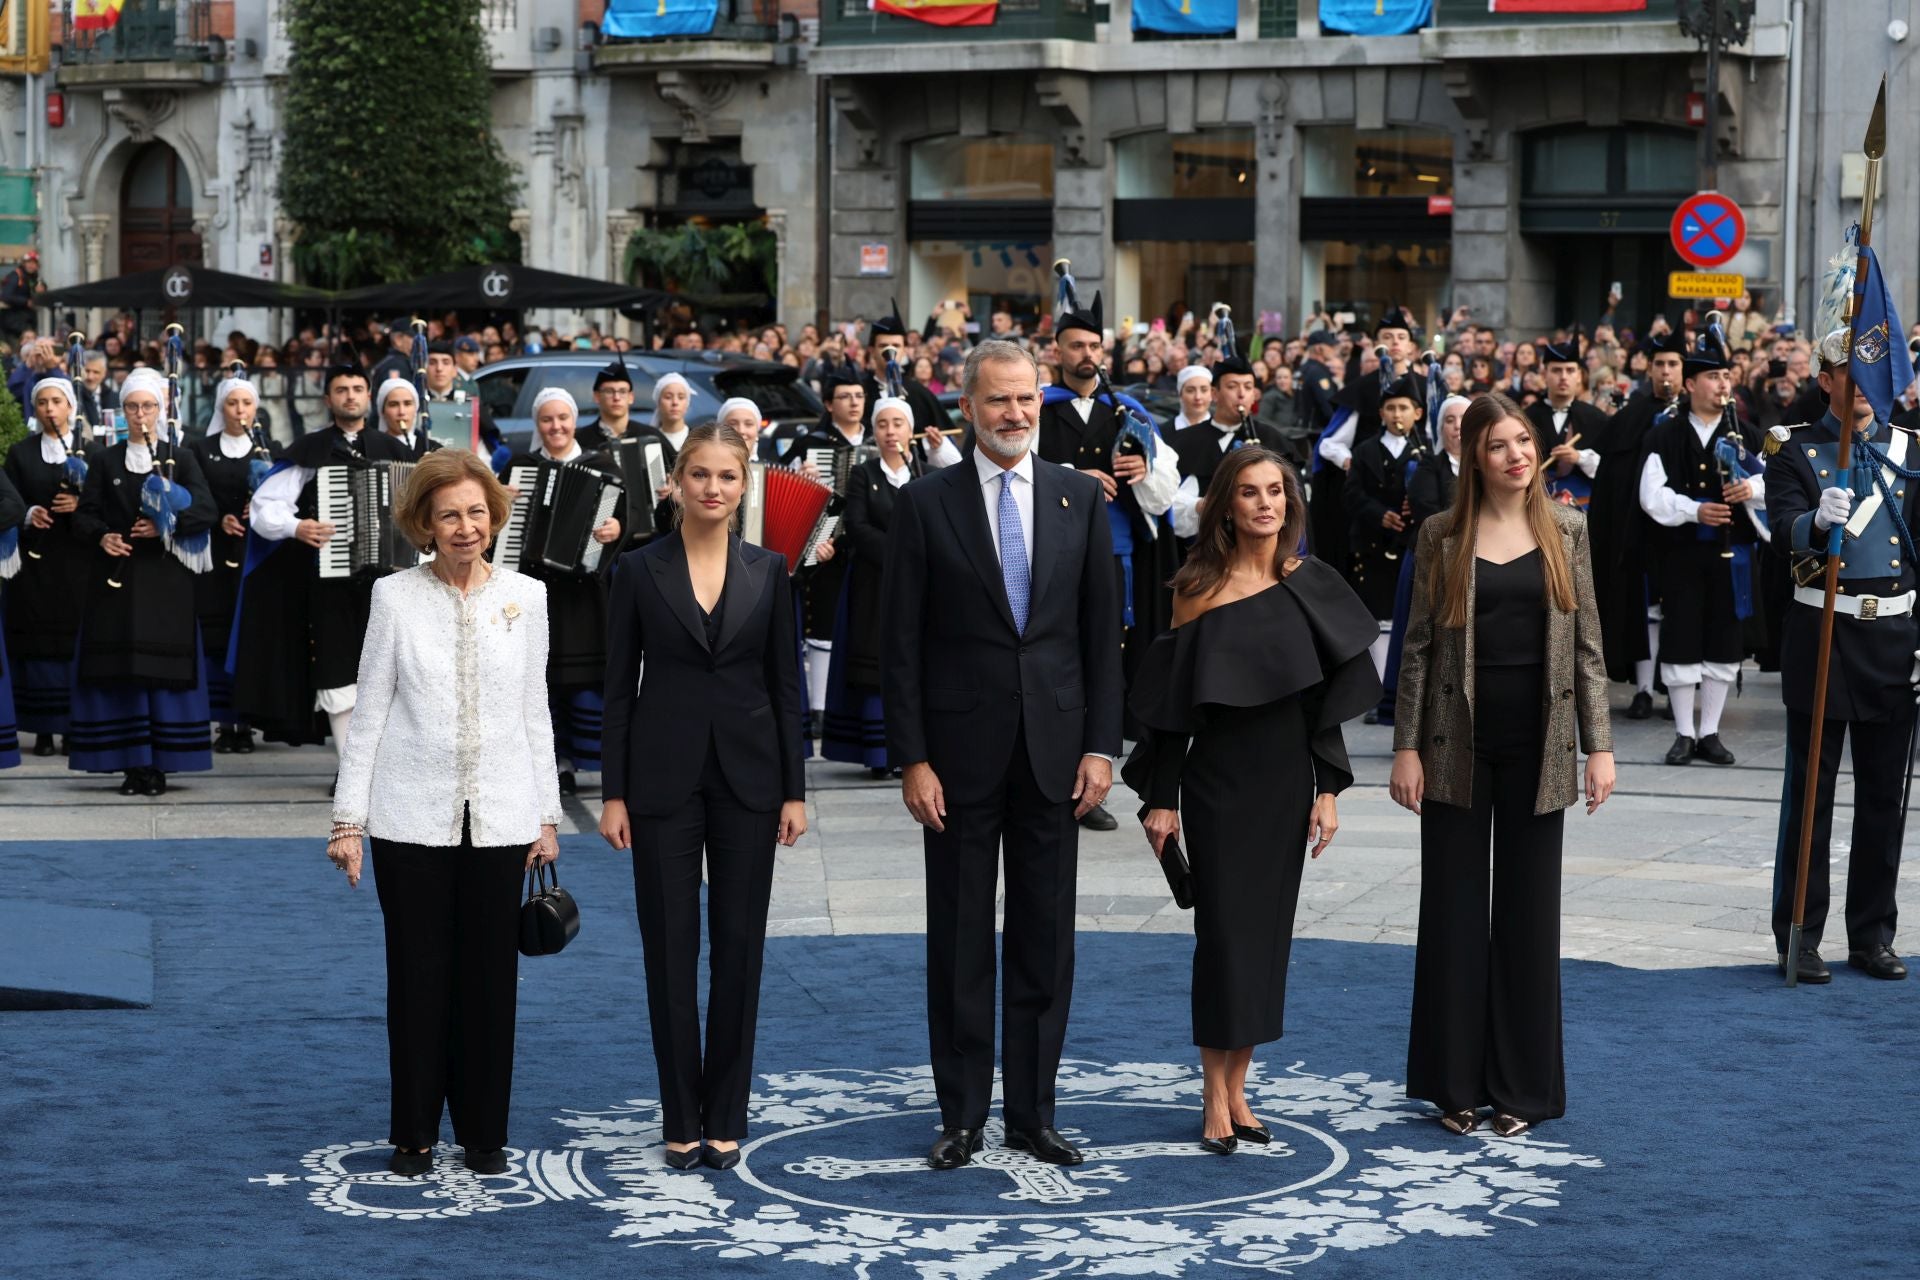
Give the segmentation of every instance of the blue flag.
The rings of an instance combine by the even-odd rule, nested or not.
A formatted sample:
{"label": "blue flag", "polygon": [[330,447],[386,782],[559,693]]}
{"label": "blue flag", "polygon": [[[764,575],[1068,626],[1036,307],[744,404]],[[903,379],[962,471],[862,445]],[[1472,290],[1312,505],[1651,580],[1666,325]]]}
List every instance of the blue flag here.
{"label": "blue flag", "polygon": [[1237,27],[1237,0],[1134,0],[1132,8],[1132,30],[1137,31],[1199,35],[1234,35]]}
{"label": "blue flag", "polygon": [[1856,304],[1851,343],[1851,373],[1856,390],[1870,402],[1877,422],[1889,421],[1896,401],[1914,379],[1914,369],[1904,350],[1905,331],[1896,313],[1876,256],[1870,247],[1865,252],[1868,270],[1856,286]]}
{"label": "blue flag", "polygon": [[1433,0],[1320,0],[1319,17],[1322,30],[1360,35],[1395,35],[1415,32],[1431,24],[1433,15]]}
{"label": "blue flag", "polygon": [[711,33],[717,14],[718,0],[609,0],[602,25],[602,33],[608,38],[647,38],[688,35],[705,35]]}

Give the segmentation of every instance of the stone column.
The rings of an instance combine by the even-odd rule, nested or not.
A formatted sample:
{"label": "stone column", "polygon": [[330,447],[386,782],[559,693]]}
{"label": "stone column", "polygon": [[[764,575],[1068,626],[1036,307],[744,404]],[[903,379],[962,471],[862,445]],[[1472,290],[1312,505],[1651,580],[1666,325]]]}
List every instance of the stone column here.
{"label": "stone column", "polygon": [[[606,278],[625,284],[628,280],[625,271],[625,252],[628,242],[641,223],[641,216],[628,210],[608,211],[605,221],[608,251],[606,271]],[[608,318],[606,332],[611,336],[632,339],[631,322],[616,309],[611,309]]]}
{"label": "stone column", "polygon": [[[111,214],[82,214],[77,218],[83,241],[85,282],[93,282],[105,278],[104,262],[106,245],[115,220]],[[85,325],[89,333],[96,334],[101,332],[105,322],[105,311],[101,308],[91,308]]]}
{"label": "stone column", "polygon": [[1239,319],[1239,331],[1251,334],[1257,326],[1259,309],[1281,309],[1286,333],[1299,332],[1306,304],[1300,296],[1300,266],[1299,262],[1300,208],[1296,175],[1298,131],[1287,122],[1287,84],[1279,75],[1270,76],[1259,88],[1255,135],[1257,179],[1255,191],[1255,315]]}

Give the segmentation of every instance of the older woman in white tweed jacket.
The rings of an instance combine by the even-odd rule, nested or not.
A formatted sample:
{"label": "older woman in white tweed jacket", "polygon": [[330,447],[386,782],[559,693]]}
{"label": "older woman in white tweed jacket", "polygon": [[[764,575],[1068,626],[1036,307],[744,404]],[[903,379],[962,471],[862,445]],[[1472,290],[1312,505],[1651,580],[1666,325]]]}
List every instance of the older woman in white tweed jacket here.
{"label": "older woman in white tweed jacket", "polygon": [[430,1170],[444,1106],[469,1169],[486,1175],[504,1172],[514,1038],[520,876],[537,862],[555,858],[560,805],[546,678],[548,639],[546,592],[541,583],[482,558],[509,510],[510,498],[485,464],[466,451],[442,450],[418,463],[395,521],[432,560],[376,584],[358,675],[360,700],[342,752],[328,856],[357,885],[364,837],[370,838],[386,937],[394,1173],[415,1177]]}

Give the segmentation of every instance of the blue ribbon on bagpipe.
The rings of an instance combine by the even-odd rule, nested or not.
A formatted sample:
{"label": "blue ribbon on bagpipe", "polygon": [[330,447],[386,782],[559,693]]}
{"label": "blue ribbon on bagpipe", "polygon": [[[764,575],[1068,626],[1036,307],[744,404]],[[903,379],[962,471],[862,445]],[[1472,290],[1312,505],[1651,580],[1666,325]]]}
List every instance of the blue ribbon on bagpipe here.
{"label": "blue ribbon on bagpipe", "polygon": [[[1732,542],[1730,568],[1736,618],[1743,622],[1754,615],[1752,571],[1753,567],[1752,543]],[[1716,440],[1713,448],[1714,456],[1724,470],[1729,482],[1746,481],[1761,473],[1760,463],[1732,436],[1723,436]],[[1721,537],[1719,528],[1700,525],[1698,537],[1704,542]],[[1738,510],[1734,518],[1746,518],[1745,510]]]}
{"label": "blue ribbon on bagpipe", "polygon": [[[1115,556],[1121,561],[1123,575],[1123,626],[1134,625],[1134,542],[1131,520],[1126,510],[1116,501],[1106,504]],[[1116,445],[1121,437],[1131,437],[1141,443],[1150,471],[1159,447],[1158,436],[1143,406],[1133,397],[1109,390],[1101,399],[1109,399],[1118,416]],[[1071,401],[1076,398],[1071,390],[1060,384],[1048,385],[1043,394],[1043,406]],[[1149,521],[1156,526],[1165,525],[1164,533],[1171,537],[1171,524],[1164,515]]]}
{"label": "blue ribbon on bagpipe", "polygon": [[1352,407],[1342,406],[1336,409],[1326,426],[1316,439],[1310,458],[1310,474],[1317,475],[1326,463],[1320,451],[1320,446],[1338,432],[1353,415]]}
{"label": "blue ribbon on bagpipe", "polygon": [[[246,608],[247,585],[251,575],[275,553],[286,547],[304,548],[309,555],[317,560],[318,552],[293,538],[275,540],[264,537],[249,524],[246,536],[240,583],[237,592],[228,648],[222,667],[230,676],[235,672],[242,631],[240,619]],[[268,477],[295,466],[291,460],[284,458],[273,463],[267,473]]]}

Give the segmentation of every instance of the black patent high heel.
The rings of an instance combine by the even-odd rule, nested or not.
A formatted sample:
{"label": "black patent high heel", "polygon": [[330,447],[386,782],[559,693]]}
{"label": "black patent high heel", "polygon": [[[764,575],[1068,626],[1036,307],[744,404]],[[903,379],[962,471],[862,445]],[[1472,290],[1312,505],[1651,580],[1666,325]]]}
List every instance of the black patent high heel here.
{"label": "black patent high heel", "polygon": [[1526,1132],[1532,1123],[1507,1113],[1502,1113],[1495,1116],[1489,1126],[1496,1135],[1505,1138],[1515,1138]]}
{"label": "black patent high heel", "polygon": [[665,1150],[665,1162],[670,1169],[685,1170],[692,1168],[702,1162],[703,1148],[699,1143],[686,1150],[678,1152],[670,1147]]}
{"label": "black patent high heel", "polygon": [[736,1167],[740,1161],[740,1150],[737,1146],[727,1150],[721,1150],[711,1146],[705,1146],[702,1152],[704,1163],[711,1169],[723,1171]]}
{"label": "black patent high heel", "polygon": [[1473,1109],[1443,1114],[1440,1118],[1440,1123],[1452,1133],[1463,1136],[1471,1133],[1480,1125],[1480,1117]]}
{"label": "black patent high heel", "polygon": [[1235,1137],[1239,1140],[1262,1146],[1269,1145],[1272,1139],[1271,1132],[1262,1124],[1244,1125],[1234,1122],[1232,1126]]}

